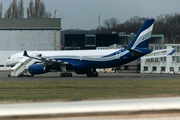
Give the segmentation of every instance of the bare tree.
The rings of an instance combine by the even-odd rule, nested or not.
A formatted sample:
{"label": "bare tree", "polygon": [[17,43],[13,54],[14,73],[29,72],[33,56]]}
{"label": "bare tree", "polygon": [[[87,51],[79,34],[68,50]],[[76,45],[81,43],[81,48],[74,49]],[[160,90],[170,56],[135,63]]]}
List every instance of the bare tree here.
{"label": "bare tree", "polygon": [[41,2],[41,0],[35,0],[35,5],[32,0],[31,0],[29,4],[29,7],[27,9],[27,18],[50,18],[51,17],[51,13],[49,12],[50,13],[46,12],[44,2]]}
{"label": "bare tree", "polygon": [[50,12],[46,12],[44,18],[51,18],[52,14]]}
{"label": "bare tree", "polygon": [[2,1],[0,4],[0,18],[2,18],[3,5]]}
{"label": "bare tree", "polygon": [[107,29],[111,29],[117,27],[119,23],[119,20],[116,18],[112,18],[108,19],[104,21],[104,25]]}
{"label": "bare tree", "polygon": [[8,9],[6,11],[4,15],[4,18],[12,18],[12,12],[11,14],[12,9],[11,11],[12,7],[11,4]]}
{"label": "bare tree", "polygon": [[18,4],[19,16],[18,18],[24,18],[24,11],[23,0],[20,0]]}
{"label": "bare tree", "polygon": [[34,4],[32,0],[31,0],[29,4],[29,7],[27,9],[27,18],[34,18],[34,8],[33,4]]}
{"label": "bare tree", "polygon": [[13,0],[9,7],[6,11],[4,15],[5,18],[23,18],[24,17],[24,13],[23,0],[20,0],[19,4],[17,6],[17,0]]}
{"label": "bare tree", "polygon": [[18,13],[17,2],[18,1],[14,0],[13,1],[11,4],[11,11],[12,9],[11,14],[12,12],[11,17],[14,18],[18,18]]}

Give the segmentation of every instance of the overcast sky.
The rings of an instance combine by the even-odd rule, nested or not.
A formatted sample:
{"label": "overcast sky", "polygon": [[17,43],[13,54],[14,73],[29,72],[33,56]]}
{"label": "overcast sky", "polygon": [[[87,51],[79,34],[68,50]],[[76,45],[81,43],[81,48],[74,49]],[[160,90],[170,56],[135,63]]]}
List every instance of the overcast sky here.
{"label": "overcast sky", "polygon": [[[103,25],[103,21],[110,18],[116,18],[122,23],[134,16],[145,17],[152,17],[156,18],[158,15],[163,14],[180,13],[180,0],[41,0],[41,1],[45,2],[46,10],[51,12],[52,13],[52,17],[54,17],[54,11],[57,10],[56,14],[56,18],[60,18],[62,19],[61,24],[62,22],[62,29],[78,29],[76,28],[88,30],[92,29],[96,29],[98,25],[98,16],[100,13],[100,24]],[[7,10],[10,4],[13,0],[3,0],[3,13]],[[26,15],[26,10],[30,0],[24,0],[24,5],[25,13]]]}

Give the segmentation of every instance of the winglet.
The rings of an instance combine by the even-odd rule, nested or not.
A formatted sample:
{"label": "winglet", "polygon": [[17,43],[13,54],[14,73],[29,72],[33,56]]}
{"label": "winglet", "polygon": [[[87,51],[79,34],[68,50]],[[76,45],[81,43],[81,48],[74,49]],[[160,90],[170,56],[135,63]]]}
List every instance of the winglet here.
{"label": "winglet", "polygon": [[172,54],[176,51],[175,50],[171,52],[167,55],[174,55]]}
{"label": "winglet", "polygon": [[29,54],[28,56],[26,49],[23,54],[23,56],[29,57]]}

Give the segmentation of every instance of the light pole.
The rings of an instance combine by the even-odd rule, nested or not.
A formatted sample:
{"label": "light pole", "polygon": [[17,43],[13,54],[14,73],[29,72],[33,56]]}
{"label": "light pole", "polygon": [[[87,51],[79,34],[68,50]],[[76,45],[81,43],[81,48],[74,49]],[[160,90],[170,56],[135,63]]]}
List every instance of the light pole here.
{"label": "light pole", "polygon": [[175,43],[175,39],[180,36],[178,35],[174,37],[173,42],[174,43]]}
{"label": "light pole", "polygon": [[54,18],[56,18],[56,14],[57,10],[55,10],[54,13]]}

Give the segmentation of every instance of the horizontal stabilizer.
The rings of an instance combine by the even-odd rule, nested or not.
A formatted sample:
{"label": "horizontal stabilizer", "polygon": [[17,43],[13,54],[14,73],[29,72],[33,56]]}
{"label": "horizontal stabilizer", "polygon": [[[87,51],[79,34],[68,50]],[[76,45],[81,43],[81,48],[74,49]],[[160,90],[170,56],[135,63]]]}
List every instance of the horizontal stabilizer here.
{"label": "horizontal stabilizer", "polygon": [[167,55],[173,55],[175,51],[175,50],[171,52]]}
{"label": "horizontal stabilizer", "polygon": [[137,56],[143,53],[141,51],[129,48],[126,49],[129,50],[132,54],[133,56]]}
{"label": "horizontal stabilizer", "polygon": [[174,55],[172,54],[176,51],[175,50],[171,52],[167,55],[159,55],[153,56],[141,57],[141,59],[147,59],[154,58],[165,57],[169,55]]}
{"label": "horizontal stabilizer", "polygon": [[164,52],[165,52],[169,50],[174,50],[174,48],[168,48],[170,49],[166,49],[154,50],[151,54],[155,53]]}

